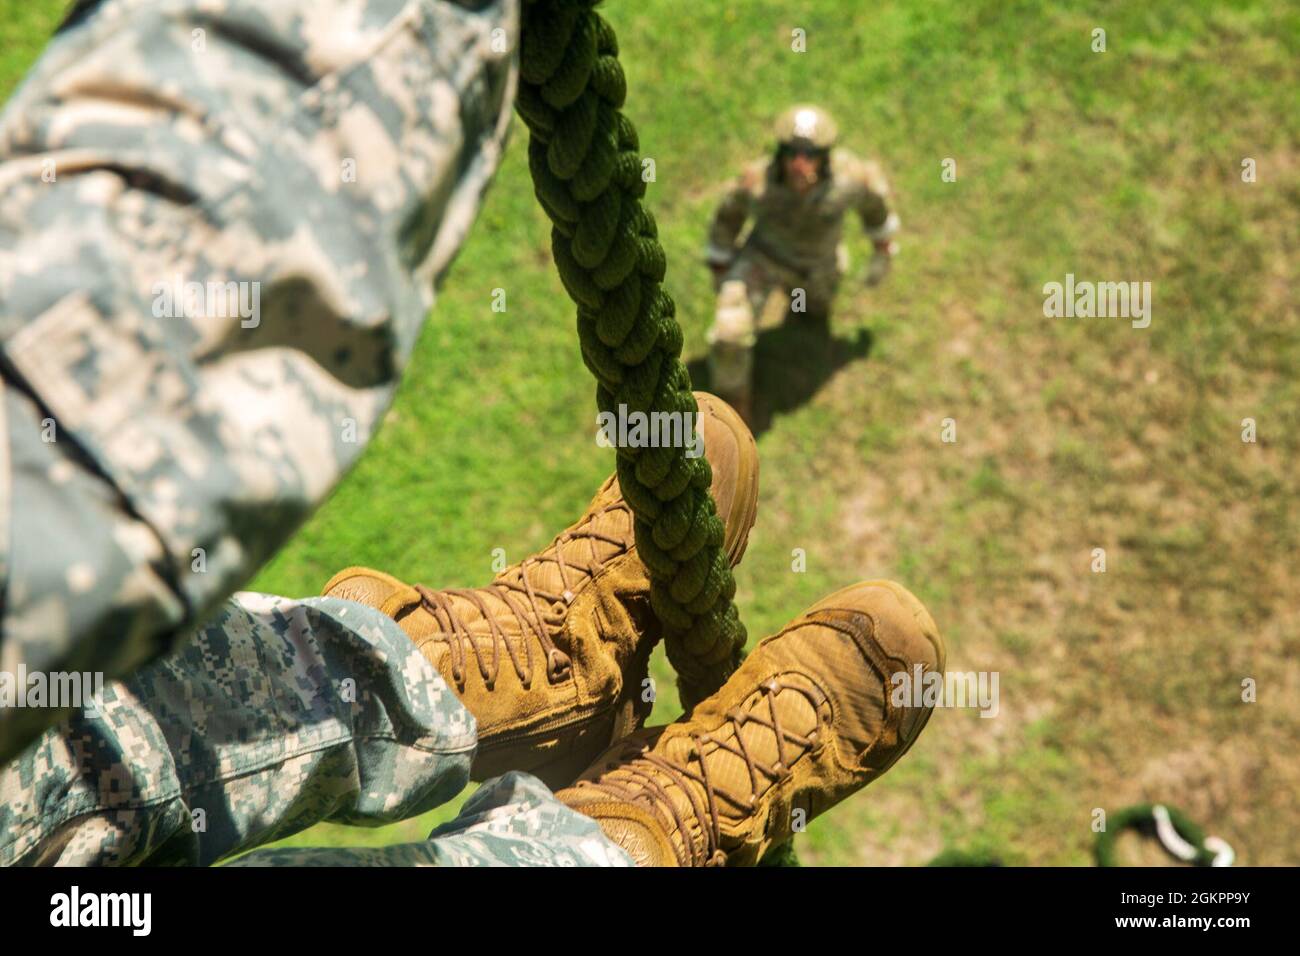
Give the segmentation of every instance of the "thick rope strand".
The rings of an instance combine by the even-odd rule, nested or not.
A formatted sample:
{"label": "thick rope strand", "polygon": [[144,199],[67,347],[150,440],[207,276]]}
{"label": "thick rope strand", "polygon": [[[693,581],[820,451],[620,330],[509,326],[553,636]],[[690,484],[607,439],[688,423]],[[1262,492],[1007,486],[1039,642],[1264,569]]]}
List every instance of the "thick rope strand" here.
{"label": "thick rope strand", "polygon": [[[697,414],[688,371],[680,359],[683,337],[672,299],[662,286],[667,262],[653,215],[642,205],[645,192],[636,128],[621,111],[627,90],[614,31],[592,8],[597,0],[532,0],[525,5],[521,43],[521,74],[517,111],[529,129],[529,165],[537,197],[552,223],[552,252],[564,287],[575,303],[582,358],[597,380],[596,403],[601,412]],[[717,690],[738,665],[747,636],[734,604],[735,582],[723,545],[724,529],[710,494],[711,470],[705,457],[687,458],[684,447],[619,447],[616,458],[620,488],[634,515],[637,548],[650,573],[652,606],[663,625],[668,659],[677,671],[682,703],[688,708]]]}

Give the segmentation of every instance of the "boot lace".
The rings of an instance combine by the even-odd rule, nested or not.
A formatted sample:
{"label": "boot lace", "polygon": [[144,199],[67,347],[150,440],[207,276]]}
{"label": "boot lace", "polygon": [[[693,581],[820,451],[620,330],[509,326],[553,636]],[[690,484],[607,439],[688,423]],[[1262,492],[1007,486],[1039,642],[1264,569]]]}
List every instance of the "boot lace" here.
{"label": "boot lace", "polygon": [[[631,548],[630,535],[621,538],[596,530],[597,520],[617,511],[626,512],[631,523],[631,511],[621,498],[590,515],[587,520],[559,535],[545,551],[500,574],[489,587],[474,589],[449,589],[438,591],[416,584],[422,607],[436,619],[439,629],[433,638],[446,641],[451,651],[452,676],[459,690],[464,690],[467,662],[471,654],[488,691],[493,690],[501,668],[503,647],[525,690],[531,688],[534,664],[530,636],[538,642],[545,660],[547,682],[554,684],[572,677],[571,658],[551,640],[550,629],[562,626],[575,590],[609,562]],[[455,600],[460,599],[476,607],[489,628],[489,634],[474,633],[464,620]],[[518,639],[504,631],[488,601],[494,598],[507,608],[520,624]],[[555,564],[562,584],[558,593],[541,588],[535,582],[538,570]],[[564,554],[564,546],[575,541],[586,542],[590,553],[585,561],[569,561]],[[618,550],[602,559],[597,543],[614,545]]]}
{"label": "boot lace", "polygon": [[[793,763],[819,744],[818,729],[805,736],[794,732],[782,724],[777,707],[777,695],[786,690],[805,696],[816,714],[825,697],[819,692],[774,678],[759,686],[760,699],[749,707],[736,707],[727,713],[722,725],[714,733],[690,735],[691,749],[679,764],[647,749],[640,752],[637,759],[617,767],[622,775],[586,783],[622,801],[638,804],[667,813],[686,847],[686,859],[681,861],[690,866],[725,865],[726,854],[721,845],[721,819],[724,806],[747,816],[756,811],[758,801],[770,788],[791,776]],[[744,760],[750,784],[747,794],[719,786],[711,777],[707,756],[724,750]],[[765,765],[747,748],[741,730],[751,723],[767,728],[776,739],[777,762]],[[675,785],[685,794],[706,841],[702,846],[692,839],[687,820],[670,797],[669,788]],[[706,754],[706,744],[714,745]]]}

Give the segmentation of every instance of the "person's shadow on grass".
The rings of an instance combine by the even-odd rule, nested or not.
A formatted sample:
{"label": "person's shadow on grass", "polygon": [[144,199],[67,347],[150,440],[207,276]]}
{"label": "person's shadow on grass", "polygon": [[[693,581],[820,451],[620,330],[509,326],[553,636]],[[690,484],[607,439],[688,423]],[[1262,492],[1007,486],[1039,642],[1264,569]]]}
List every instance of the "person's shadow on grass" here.
{"label": "person's shadow on grass", "polygon": [[[811,399],[825,382],[843,366],[868,356],[874,338],[868,328],[853,329],[844,337],[834,337],[827,324],[789,312],[781,324],[759,330],[755,347],[752,421],[749,426],[756,437],[770,428],[776,416],[796,409]],[[712,390],[706,354],[689,360],[688,368],[694,388]]]}

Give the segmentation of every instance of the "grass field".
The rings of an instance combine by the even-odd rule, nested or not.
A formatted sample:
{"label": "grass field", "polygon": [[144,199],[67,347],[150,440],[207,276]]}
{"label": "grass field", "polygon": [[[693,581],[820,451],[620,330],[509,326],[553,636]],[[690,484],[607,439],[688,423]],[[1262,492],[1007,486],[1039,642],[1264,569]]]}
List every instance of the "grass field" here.
{"label": "grass field", "polygon": [[[770,119],[791,101],[817,100],[837,114],[848,146],[881,159],[895,184],[904,229],[894,274],[876,291],[849,279],[834,316],[846,360],[825,377],[790,360],[799,343],[775,330],[760,342],[759,373],[771,413],[758,440],[763,472],[758,522],[738,578],[741,611],[755,641],[826,592],[867,576],[899,579],[927,602],[949,643],[949,669],[1000,673],[1000,714],[940,710],[910,755],[872,788],[815,821],[798,843],[804,864],[922,864],[944,848],[991,849],[1016,864],[1089,863],[1093,809],[1167,800],[1234,845],[1242,864],[1300,863],[1300,613],[1300,322],[1295,298],[1300,269],[1300,8],[1286,0],[1047,3],[1028,0],[746,3],[609,2],[629,81],[628,109],[658,170],[651,192],[690,358],[700,357],[713,305],[700,251],[720,186],[743,162],[767,151]],[[513,561],[543,546],[579,513],[613,462],[594,442],[593,384],[579,357],[571,310],[549,261],[547,225],[530,192],[520,125],[479,222],[450,274],[386,423],[358,467],[252,586],[287,595],[312,594],[342,565],[367,564],[437,587],[485,584],[497,546]],[[1151,327],[1135,330],[1127,320],[1044,318],[1043,286],[1071,274],[1092,281],[1150,281]],[[42,0],[0,0],[0,89],[7,94],[42,47],[62,5]],[[295,844],[371,844],[420,839],[455,807],[373,832],[322,825],[286,841]],[[870,249],[850,223],[851,251],[860,270]],[[677,701],[661,693],[656,718],[672,719]],[[508,312],[492,312],[492,289],[507,289]],[[807,551],[806,572],[791,571],[792,549]],[[793,29],[806,30],[807,52],[791,51]],[[1256,681],[1258,701],[1241,701],[1244,678]],[[1244,418],[1255,420],[1259,440],[1242,442]],[[1106,549],[1106,572],[1093,572],[1094,548]],[[1093,52],[1093,29],[1106,30],[1106,52]],[[942,420],[951,418],[958,441],[941,441]],[[942,179],[944,159],[956,160],[956,182]],[[665,662],[657,658],[660,688],[672,686]],[[1254,160],[1256,182],[1242,181],[1244,159]]]}

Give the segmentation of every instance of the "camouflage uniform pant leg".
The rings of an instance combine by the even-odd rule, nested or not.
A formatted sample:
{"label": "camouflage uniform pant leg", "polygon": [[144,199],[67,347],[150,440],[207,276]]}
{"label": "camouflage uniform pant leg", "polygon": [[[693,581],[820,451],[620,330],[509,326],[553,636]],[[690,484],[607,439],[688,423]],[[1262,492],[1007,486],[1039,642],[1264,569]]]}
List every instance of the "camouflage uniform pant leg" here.
{"label": "camouflage uniform pant leg", "polygon": [[435,829],[426,841],[376,848],[293,848],[260,850],[241,858],[230,865],[264,866],[633,866],[633,860],[619,847],[610,841],[595,821],[559,802],[541,781],[528,774],[512,772],[486,782],[465,805],[457,818]]}
{"label": "camouflage uniform pant leg", "polygon": [[805,292],[802,312],[818,321],[827,321],[844,270],[839,259],[822,264],[811,270],[801,284]]}
{"label": "camouflage uniform pant leg", "polygon": [[766,258],[751,247],[743,248],[722,278],[718,290],[714,322],[708,333],[710,376],[710,388],[724,396],[747,392],[751,386],[753,371],[753,350],[757,340],[758,322],[769,297],[780,285],[779,278]]}
{"label": "camouflage uniform pant leg", "polygon": [[842,245],[835,259],[804,272],[784,265],[748,242],[742,249],[720,282],[714,324],[709,333],[711,387],[724,396],[747,392],[752,385],[753,355],[759,323],[770,296],[778,290],[789,296],[791,313],[804,322],[821,338],[829,340],[829,314],[847,259]]}
{"label": "camouflage uniform pant leg", "polygon": [[372,608],[333,598],[293,600],[243,592],[230,601],[185,644],[126,679],[106,684],[98,701],[50,730],[0,772],[0,864],[205,864],[289,835],[322,820],[358,825],[379,825],[419,814],[450,799],[466,786],[477,737],[474,719],[396,624]]}

